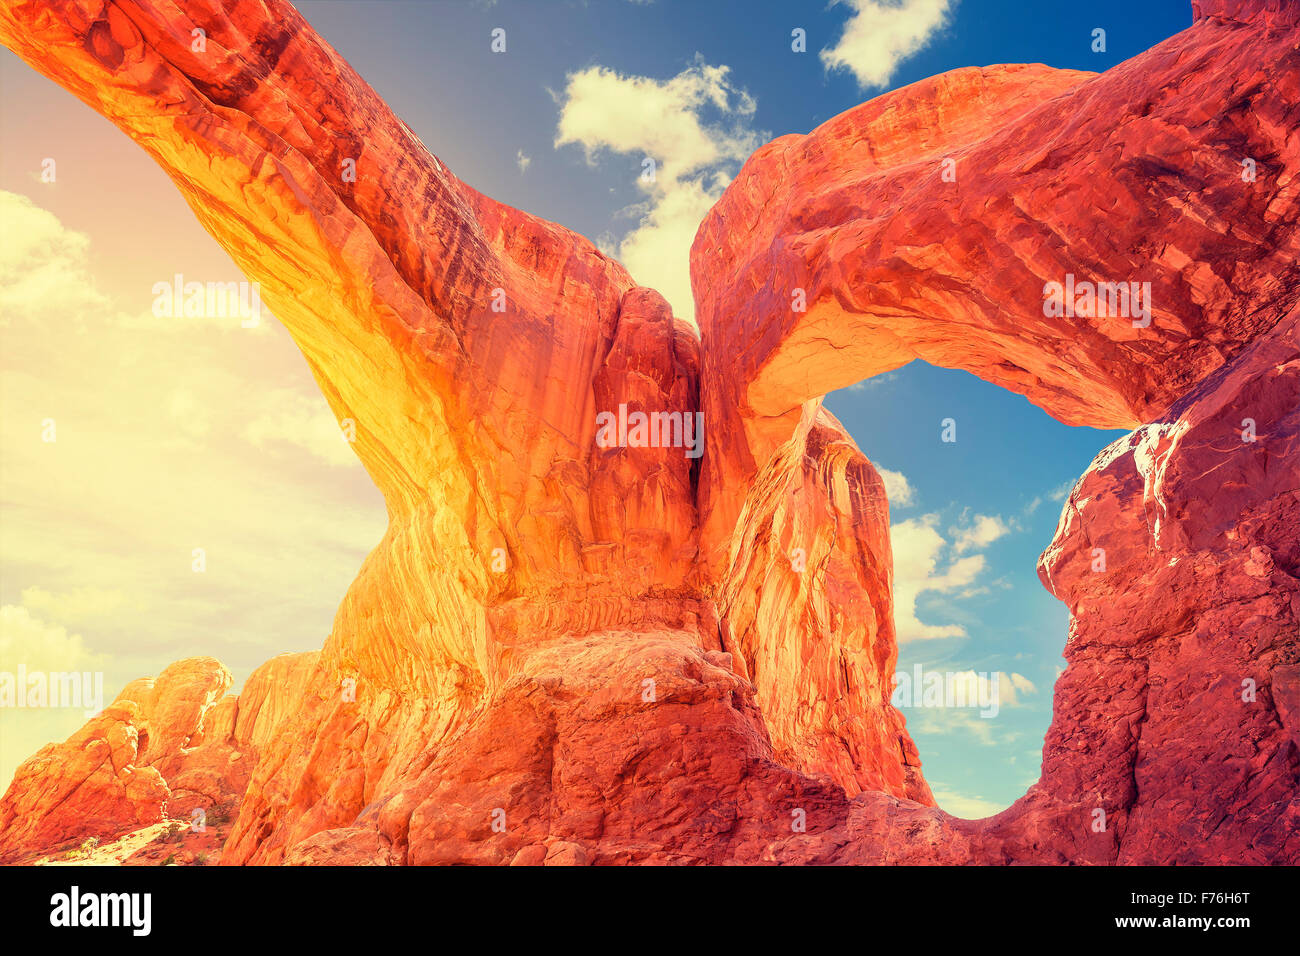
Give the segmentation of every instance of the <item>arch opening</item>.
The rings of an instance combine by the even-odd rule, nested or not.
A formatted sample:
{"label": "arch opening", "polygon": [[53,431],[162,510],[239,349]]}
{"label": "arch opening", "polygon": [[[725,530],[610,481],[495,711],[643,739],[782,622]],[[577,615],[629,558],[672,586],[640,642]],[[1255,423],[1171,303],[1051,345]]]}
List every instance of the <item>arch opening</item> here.
{"label": "arch opening", "polygon": [[890,498],[890,534],[893,556],[894,619],[898,650],[893,701],[907,719],[907,728],[920,753],[923,773],[940,808],[962,818],[986,817],[1007,807],[1039,779],[1043,738],[1051,722],[1053,685],[1062,671],[1069,611],[1038,580],[1037,559],[1052,539],[1065,497],[1099,451],[1127,431],[1066,426],[1018,395],[962,371],[945,369],[917,360],[894,371],[831,393],[824,401],[880,473]]}

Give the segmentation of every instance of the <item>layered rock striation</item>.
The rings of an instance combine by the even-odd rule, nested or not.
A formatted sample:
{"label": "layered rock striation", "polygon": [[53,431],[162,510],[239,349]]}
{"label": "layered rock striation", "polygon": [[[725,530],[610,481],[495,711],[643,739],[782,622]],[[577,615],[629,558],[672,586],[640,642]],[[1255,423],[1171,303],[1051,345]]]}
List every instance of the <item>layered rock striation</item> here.
{"label": "layered rock striation", "polygon": [[[150,822],[166,804],[243,794],[223,863],[330,863],[1298,862],[1297,635],[1300,602],[1296,218],[1300,193],[1300,59],[1295,6],[1273,0],[1204,0],[1190,29],[1102,75],[1022,65],[959,70],[895,91],[756,152],[702,224],[691,252],[699,334],[582,237],[482,196],[454,176],[287,3],[15,0],[0,10],[0,40],[122,128],[157,160],[288,328],[389,506],[389,528],[348,590],[320,655],[267,664],[277,676],[224,700],[220,664],[204,662],[200,678],[135,685],[67,744],[47,748],[23,766],[0,807],[0,853],[28,852],[84,831],[44,789],[75,793],[105,830]],[[1039,571],[1073,616],[1040,782],[1010,810],[984,821],[960,821],[936,809],[889,687],[896,658],[887,496],[876,470],[820,402],[825,393],[919,357],[1013,389],[1066,423],[1137,428],[1102,453],[1076,485]],[[703,457],[601,434],[604,414],[703,416]],[[1137,284],[1132,299],[1103,310],[1072,299],[1076,282]],[[1072,290],[1068,310],[1048,302],[1052,282]]]}

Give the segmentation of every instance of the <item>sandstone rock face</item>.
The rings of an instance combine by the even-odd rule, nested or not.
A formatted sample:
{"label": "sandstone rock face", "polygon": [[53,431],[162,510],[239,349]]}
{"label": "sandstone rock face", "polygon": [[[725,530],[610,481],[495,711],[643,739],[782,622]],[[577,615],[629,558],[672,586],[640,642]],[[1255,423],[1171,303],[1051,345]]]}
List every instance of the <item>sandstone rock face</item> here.
{"label": "sandstone rock face", "polygon": [[[89,0],[68,5],[20,1],[0,13],[4,41],[122,127],[167,169],[206,227],[262,286],[263,298],[294,336],[339,418],[356,422],[358,454],[387,499],[391,525],[344,599],[322,657],[319,702],[298,734],[313,739],[360,721],[354,736],[300,753],[285,739],[281,775],[311,774],[312,786],[288,789],[302,798],[327,779],[350,813],[353,767],[373,787],[391,760],[403,761],[459,721],[511,672],[516,643],[617,625],[675,623],[695,608],[693,471],[681,450],[598,448],[596,414],[651,401],[681,415],[696,411],[698,343],[651,290],[638,290],[624,269],[570,231],[495,203],[454,177],[286,2],[252,7],[211,2],[184,5]],[[355,680],[360,716],[345,708],[339,686]],[[320,819],[333,818],[332,797],[318,793]],[[206,33],[206,53],[191,51],[192,29]],[[342,176],[344,160],[355,160],[356,182]]]}
{"label": "sandstone rock face", "polygon": [[[1101,76],[1029,65],[960,70],[893,92],[757,151],[702,225],[691,253],[700,335],[672,317],[665,302],[577,235],[483,197],[452,175],[287,3],[15,0],[0,10],[0,40],[121,127],[157,159],[295,337],[336,414],[356,422],[358,455],[387,499],[391,525],[343,600],[321,653],[268,663],[235,700],[218,680],[140,682],[63,748],[46,748],[23,767],[0,808],[0,847],[29,847],[76,830],[40,791],[79,792],[105,828],[155,818],[178,788],[191,801],[244,792],[223,863],[1014,863],[1300,862],[1297,745],[1300,540],[1296,226],[1300,179],[1300,8],[1280,0],[1203,0],[1192,28]],[[1040,780],[1014,807],[985,821],[961,821],[935,809],[901,716],[887,700],[895,657],[888,503],[878,474],[820,402],[825,392],[918,358],[966,370],[1024,395],[1066,423],[1138,427],[1102,453],[1076,485],[1039,570],[1074,616]],[[1150,323],[1082,309],[1072,316],[1044,309],[1045,288],[1070,274],[1083,281],[1150,283]],[[705,453],[601,440],[601,414],[703,413]],[[1242,63],[1272,63],[1268,74],[1242,74]],[[197,27],[209,37],[204,54],[189,47]]]}
{"label": "sandstone rock face", "polygon": [[292,710],[318,653],[280,655],[260,667],[247,679],[244,695],[220,697],[232,684],[231,672],[213,658],[192,658],[172,664],[157,677],[132,681],[105,710],[64,743],[49,745],[19,767],[0,804],[0,862],[10,862],[88,837],[110,838],[130,829],[171,818],[190,823],[193,809],[233,811],[242,798],[257,757],[256,745],[270,740],[283,716]]}
{"label": "sandstone rock face", "polygon": [[726,645],[747,666],[779,760],[810,775],[824,774],[843,785],[851,797],[861,790],[877,790],[930,804],[934,802],[919,772],[920,762],[900,712],[889,703],[897,654],[894,634],[888,505],[882,480],[838,422],[825,410],[812,403],[792,438],[772,455],[753,483],[733,539],[729,570],[720,587],[722,618],[729,637]]}
{"label": "sandstone rock face", "polygon": [[114,703],[62,744],[49,744],[19,766],[0,804],[0,863],[10,863],[37,852],[90,836],[114,835],[137,826],[161,821],[170,792],[157,768],[136,765],[139,748],[139,733],[134,722],[140,717],[140,707],[129,701]]}
{"label": "sandstone rock face", "polygon": [[1043,785],[1062,797],[1095,791],[1097,806],[1125,808],[1117,862],[1294,862],[1300,852],[1300,806],[1292,688],[1300,653],[1300,321],[1299,308],[1177,404],[1162,420],[1144,426],[1103,451],[1073,489],[1054,540],[1039,564],[1044,583],[1071,608],[1072,621],[1066,655],[1070,665],[1058,684],[1056,713],[1045,751]]}
{"label": "sandstone rock face", "polygon": [[[1115,429],[1151,421],[1277,322],[1294,301],[1300,245],[1296,138],[1300,59],[1294,45],[1295,5],[1224,1],[1203,6],[1215,15],[1101,76],[1027,65],[957,70],[882,96],[830,120],[806,136],[783,136],[757,151],[702,224],[691,253],[703,345],[702,406],[711,425],[700,499],[705,555],[721,568],[742,501],[734,495],[793,430],[804,402],[919,358],[943,367],[960,368],[1023,395],[1065,423]],[[1069,275],[1088,282],[1150,282],[1151,319],[1145,328],[1122,316],[1045,316],[1044,287]],[[1275,62],[1278,68],[1241,85],[1242,62]],[[1243,181],[1245,158],[1254,162],[1255,181]]]}
{"label": "sandstone rock face", "polygon": [[333,862],[376,862],[375,833],[393,862],[416,864],[530,864],[687,863],[762,860],[770,845],[792,837],[797,809],[821,828],[846,806],[844,791],[830,782],[816,782],[775,762],[751,684],[735,674],[729,654],[700,648],[700,634],[688,628],[601,632],[539,644],[522,659],[514,676],[395,791],[370,803],[348,824],[306,841],[312,854],[334,846]]}
{"label": "sandstone rock face", "polygon": [[214,658],[194,658],[171,665],[159,677],[134,681],[106,708],[63,744],[50,744],[19,767],[0,805],[0,860],[8,861],[86,836],[112,836],[139,825],[160,822],[167,811],[173,795],[163,771],[178,769],[178,758],[201,729],[203,716],[232,682],[230,672]]}

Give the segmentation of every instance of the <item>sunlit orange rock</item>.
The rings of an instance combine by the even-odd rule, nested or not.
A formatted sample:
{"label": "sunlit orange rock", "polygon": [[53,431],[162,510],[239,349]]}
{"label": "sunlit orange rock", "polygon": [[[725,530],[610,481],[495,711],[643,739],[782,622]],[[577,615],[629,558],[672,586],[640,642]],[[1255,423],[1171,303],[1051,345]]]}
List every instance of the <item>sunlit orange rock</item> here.
{"label": "sunlit orange rock", "polygon": [[[1148,425],[1103,453],[1077,486],[1043,564],[1044,582],[1074,613],[1039,785],[1002,815],[973,824],[862,795],[870,814],[853,813],[831,839],[849,841],[841,859],[863,862],[1294,862],[1300,779],[1293,737],[1298,585],[1297,334],[1300,64],[1294,40],[1300,8],[1276,2],[1203,4],[1194,27],[1099,77],[1026,66],[959,70],[883,96],[800,136],[786,136],[757,151],[700,227],[691,256],[702,340],[701,404],[712,426],[699,499],[702,561],[712,569],[731,568],[768,470],[812,417],[826,391],[919,358],[968,371],[1020,393],[1069,424]],[[1094,282],[1150,282],[1151,317],[1052,314],[1047,290],[1071,277]],[[1241,96],[1239,63],[1262,56],[1280,67]],[[924,820],[927,831],[904,845],[890,832]],[[1092,570],[1097,545],[1107,551],[1105,570]],[[1259,439],[1242,440],[1248,418]]]}
{"label": "sunlit orange rock", "polygon": [[732,541],[729,568],[720,588],[720,609],[729,647],[747,667],[779,761],[810,775],[824,775],[844,786],[851,797],[861,790],[876,790],[933,804],[933,800],[921,775],[918,753],[905,730],[901,713],[889,703],[897,654],[893,620],[892,568],[887,497],[880,477],[841,426],[826,410],[812,406],[790,439],[773,454],[753,482]]}
{"label": "sunlit orange rock", "polygon": [[19,766],[0,804],[0,863],[11,863],[38,852],[93,836],[102,838],[161,820],[171,793],[157,768],[136,765],[140,737],[134,721],[139,717],[139,707],[129,700],[112,704],[64,743],[47,745]]}
{"label": "sunlit orange rock", "polygon": [[112,703],[63,744],[50,744],[20,766],[0,804],[0,862],[24,858],[92,836],[104,840],[138,827],[171,818],[188,825],[205,818],[210,810],[232,815],[243,796],[257,758],[257,746],[269,742],[283,718],[295,708],[318,654],[282,654],[253,671],[241,695],[221,697],[233,682],[230,672],[214,658],[191,658],[171,665],[157,677],[131,681]]}
{"label": "sunlit orange rock", "polygon": [[[287,3],[17,0],[0,9],[0,40],[121,127],[155,158],[293,335],[389,507],[390,526],[344,598],[320,655],[273,667],[290,692],[245,688],[238,701],[211,699],[203,729],[165,728],[168,749],[145,767],[206,798],[215,758],[257,752],[223,863],[622,863],[1297,862],[1297,747],[1296,274],[1300,96],[1296,6],[1270,0],[1206,0],[1192,28],[1101,76],[1028,65],[959,70],[871,100],[804,136],[784,137],[757,151],[702,225],[691,254],[700,336],[582,237],[484,197],[452,175]],[[1014,807],[986,821],[960,821],[934,808],[911,741],[887,694],[895,657],[887,499],[879,475],[820,403],[826,392],[917,358],[966,370],[1020,393],[1067,423],[1144,427],[1101,454],[1076,487],[1041,566],[1045,583],[1075,614],[1040,781]],[[598,440],[601,414],[703,413],[705,454]],[[1151,317],[1066,315],[1044,307],[1049,282],[1150,282]],[[67,777],[72,763],[45,748],[5,797],[40,818],[39,781]],[[142,719],[129,709],[84,731],[135,768],[139,750],[112,727]],[[153,814],[155,786],[134,801],[115,783],[105,825]],[[168,706],[181,716],[212,695],[185,693]],[[1242,64],[1270,63],[1267,73],[1243,79]],[[1102,537],[1107,571],[1091,570]]]}
{"label": "sunlit orange rock", "polygon": [[174,796],[164,772],[177,769],[180,755],[201,731],[203,716],[231,684],[230,672],[213,658],[194,658],[171,665],[158,678],[133,681],[112,703],[63,744],[49,744],[19,767],[0,805],[0,860],[9,861],[89,836],[107,837],[163,819]]}

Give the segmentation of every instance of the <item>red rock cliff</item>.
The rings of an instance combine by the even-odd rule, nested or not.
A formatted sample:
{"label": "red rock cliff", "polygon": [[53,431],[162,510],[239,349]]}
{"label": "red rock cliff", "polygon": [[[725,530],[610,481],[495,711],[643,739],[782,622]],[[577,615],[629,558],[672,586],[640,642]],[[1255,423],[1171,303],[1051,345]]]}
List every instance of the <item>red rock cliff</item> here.
{"label": "red rock cliff", "polygon": [[[257,758],[223,862],[1297,862],[1297,804],[1296,315],[1300,76],[1290,4],[1201,2],[1192,28],[1101,76],[1029,65],[959,70],[877,98],[800,137],[785,137],[757,151],[700,228],[691,256],[701,336],[673,318],[663,300],[574,233],[489,200],[454,177],[287,3],[17,0],[0,10],[0,40],[116,123],[155,157],[293,334],[337,415],[357,422],[357,453],[388,500],[390,527],[345,597],[321,654],[299,670],[283,719],[245,720],[213,706],[213,722],[257,738]],[[1064,422],[1141,427],[1101,455],[1076,486],[1041,571],[1075,615],[1040,782],[1011,809],[987,821],[959,821],[933,808],[915,750],[887,693],[895,658],[887,500],[878,474],[820,402],[827,391],[920,357],[1017,390]],[[1044,315],[1043,288],[1065,276],[1151,282],[1151,323]],[[672,449],[600,447],[596,415],[619,408],[704,414],[707,450],[697,462]],[[26,764],[5,800],[36,820],[51,818],[35,787],[59,766]],[[108,816],[140,818],[129,794]],[[0,845],[38,841],[25,823]],[[1256,421],[1258,440],[1241,441],[1242,417]],[[1106,573],[1091,570],[1095,546],[1107,549]],[[209,37],[202,55],[190,49],[196,27]],[[1257,162],[1257,180],[1242,180],[1242,158]],[[1242,62],[1275,64],[1242,79]]]}
{"label": "red rock cliff", "polygon": [[105,710],[62,744],[50,744],[20,766],[0,805],[0,862],[10,862],[94,836],[105,840],[137,827],[169,818],[191,823],[193,810],[233,812],[243,797],[261,745],[268,743],[296,704],[319,653],[280,654],[251,673],[240,695],[222,696],[232,683],[231,673],[214,658],[192,658],[172,664],[157,677],[132,681]]}

